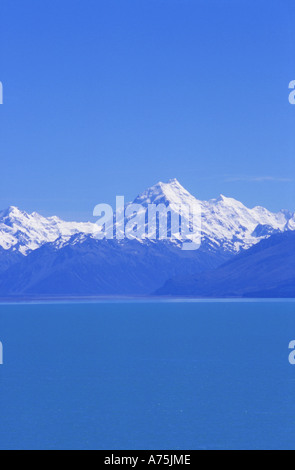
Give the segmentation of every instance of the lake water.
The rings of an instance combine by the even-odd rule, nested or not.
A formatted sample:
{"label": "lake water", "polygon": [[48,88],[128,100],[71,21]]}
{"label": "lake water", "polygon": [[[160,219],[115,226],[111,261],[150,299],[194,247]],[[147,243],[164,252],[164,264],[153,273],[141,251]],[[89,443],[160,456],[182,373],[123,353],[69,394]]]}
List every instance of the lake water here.
{"label": "lake water", "polygon": [[7,449],[211,449],[295,449],[295,367],[288,363],[289,342],[295,339],[295,302],[118,302],[95,303],[0,305],[0,339],[4,348],[4,365],[0,366],[0,449]]}

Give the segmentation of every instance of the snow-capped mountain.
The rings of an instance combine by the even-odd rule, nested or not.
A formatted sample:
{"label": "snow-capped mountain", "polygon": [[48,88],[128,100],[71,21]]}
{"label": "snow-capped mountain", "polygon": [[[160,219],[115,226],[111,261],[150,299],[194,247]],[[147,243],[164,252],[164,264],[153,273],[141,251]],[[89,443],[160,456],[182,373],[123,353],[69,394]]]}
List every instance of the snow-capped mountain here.
{"label": "snow-capped mountain", "polygon": [[35,212],[30,215],[13,206],[4,211],[0,212],[0,246],[5,250],[19,251],[23,255],[27,255],[30,251],[35,250],[46,243],[53,242],[59,238],[66,239],[77,233],[83,233],[92,234],[94,225],[90,223],[83,223],[67,222],[63,221],[57,217],[46,218]]}
{"label": "snow-capped mountain", "polygon": [[221,248],[224,250],[236,253],[242,249],[246,249],[257,243],[262,239],[278,231],[282,232],[286,230],[295,230],[295,215],[283,210],[278,213],[273,213],[262,207],[257,207],[250,209],[237,200],[220,195],[219,198],[206,201],[201,201],[192,196],[175,178],[167,183],[161,182],[150,188],[136,198],[134,202],[142,205],[146,207],[149,204],[169,204],[171,209],[177,212],[180,205],[188,207],[197,207],[202,215],[202,235],[203,241],[208,243],[216,249]]}
{"label": "snow-capped mountain", "polygon": [[[180,239],[151,240],[146,237],[140,240],[128,238],[123,239],[99,240],[96,237],[98,226],[92,223],[65,222],[56,217],[46,218],[36,213],[28,214],[14,207],[0,213],[0,297],[46,296],[123,295],[149,295],[161,288],[170,279],[191,278],[216,269],[242,251],[247,250],[267,238],[286,232],[295,230],[295,214],[284,211],[275,214],[261,207],[250,209],[234,199],[223,196],[207,201],[200,201],[192,195],[176,180],[172,180],[167,183],[160,182],[139,195],[133,202],[146,208],[150,204],[163,204],[179,215],[179,206],[185,206],[183,216],[188,225],[190,209],[197,206],[202,216],[202,243],[200,249],[195,251],[181,251],[182,244]],[[125,223],[130,220],[126,215]],[[286,265],[282,262],[281,270]],[[280,260],[273,260],[278,264]],[[146,218],[144,224],[146,229]]]}
{"label": "snow-capped mountain", "polygon": [[[178,213],[180,205],[188,209],[184,216],[189,221],[189,208],[196,207],[202,212],[202,233],[203,243],[211,249],[220,250],[236,253],[243,249],[247,249],[261,240],[278,231],[295,230],[295,215],[286,211],[282,211],[278,213],[272,213],[262,207],[257,207],[250,209],[237,200],[223,196],[207,201],[200,201],[187,191],[177,180],[173,179],[166,183],[160,182],[139,195],[133,202],[146,207],[150,204],[169,204],[171,210]],[[63,221],[57,217],[46,218],[36,213],[29,214],[14,207],[0,212],[0,246],[5,250],[17,251],[25,255],[47,243],[56,242],[56,247],[60,248],[76,234],[82,234],[92,236],[97,231],[97,227],[94,223],[68,222]]]}

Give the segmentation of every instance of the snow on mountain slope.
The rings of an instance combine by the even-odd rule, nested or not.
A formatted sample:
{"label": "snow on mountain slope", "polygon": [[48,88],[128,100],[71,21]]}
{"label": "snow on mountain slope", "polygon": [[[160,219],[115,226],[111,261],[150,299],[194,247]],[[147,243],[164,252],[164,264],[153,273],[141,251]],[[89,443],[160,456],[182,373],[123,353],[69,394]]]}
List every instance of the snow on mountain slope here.
{"label": "snow on mountain slope", "polygon": [[288,221],[287,225],[287,229],[290,230],[295,230],[295,214],[293,214]]}
{"label": "snow on mountain slope", "polygon": [[[150,204],[169,204],[172,211],[179,212],[179,205],[187,207],[187,211],[183,216],[188,220],[189,208],[196,206],[202,213],[202,236],[204,245],[209,249],[227,251],[233,253],[239,252],[242,248],[246,249],[257,243],[262,239],[278,231],[295,230],[295,215],[286,211],[275,214],[262,207],[257,207],[250,209],[237,200],[223,196],[207,201],[200,201],[188,192],[177,180],[173,179],[166,183],[161,182],[148,189],[136,198],[133,202],[146,207]],[[73,235],[80,233],[91,236],[97,230],[97,226],[92,223],[65,222],[56,217],[46,218],[36,213],[28,214],[15,207],[11,207],[5,211],[0,212],[0,245],[3,249],[17,251],[25,255],[46,243],[58,240],[57,246],[61,248]]]}
{"label": "snow on mountain slope", "polygon": [[93,233],[95,225],[90,223],[85,223],[65,222],[57,217],[46,218],[35,212],[31,214],[21,211],[15,207],[11,207],[4,211],[0,212],[0,245],[3,249],[8,250],[18,251],[24,255],[31,251],[36,249],[46,243],[54,241],[61,237],[66,239],[77,233],[83,232],[89,234]]}
{"label": "snow on mountain slope", "polygon": [[200,204],[200,202],[192,195],[179,183],[177,179],[172,179],[166,183],[160,182],[153,186],[148,189],[140,195],[134,200],[134,203],[142,204],[145,208],[148,204],[156,204],[169,203],[171,208],[177,210],[179,205],[182,204],[189,205]]}
{"label": "snow on mountain slope", "polygon": [[134,202],[146,206],[151,203],[158,204],[170,204],[171,209],[177,211],[180,205],[195,206],[200,209],[202,216],[202,239],[216,249],[221,248],[226,251],[237,252],[242,248],[248,248],[257,243],[262,239],[277,231],[295,230],[295,215],[286,211],[282,211],[276,214],[269,211],[262,207],[256,207],[250,210],[240,202],[234,199],[226,197],[222,195],[217,199],[213,199],[208,201],[201,201],[192,196],[175,178],[167,183],[160,183],[150,188],[136,198]]}
{"label": "snow on mountain slope", "polygon": [[[167,183],[160,182],[136,197],[132,204],[137,204],[143,206],[144,209],[140,211],[143,216],[143,220],[147,221],[147,216],[144,216],[147,212],[148,206],[152,204],[157,206],[161,205],[168,206],[172,213],[178,215],[174,219],[177,225],[170,241],[181,247],[184,240],[188,234],[183,237],[179,232],[179,216],[180,212],[184,222],[183,221],[184,226],[189,227],[190,225],[190,217],[194,209],[199,214],[202,207],[201,208],[201,203],[184,188],[180,184],[175,178]],[[157,228],[157,214],[154,212],[149,212],[148,223],[143,224],[145,227],[145,235],[142,236],[143,240],[150,236],[152,240],[159,239],[159,228]],[[129,227],[128,222],[131,218],[126,217],[125,222],[126,226],[125,231],[129,238],[133,238],[132,233],[132,228]],[[122,225],[116,223],[116,228],[120,233],[122,230]],[[168,229],[168,233],[171,228],[171,223],[169,218]],[[166,234],[167,232],[166,227],[163,225]]]}
{"label": "snow on mountain slope", "polygon": [[213,241],[217,241],[226,249],[237,252],[242,248],[248,248],[255,244],[267,236],[277,231],[284,231],[288,229],[288,219],[286,215],[283,211],[276,214],[269,211],[261,207],[256,207],[250,210],[240,202],[234,199],[225,197],[221,195],[218,199],[211,200],[207,202],[203,202],[202,215],[202,228],[203,234]]}

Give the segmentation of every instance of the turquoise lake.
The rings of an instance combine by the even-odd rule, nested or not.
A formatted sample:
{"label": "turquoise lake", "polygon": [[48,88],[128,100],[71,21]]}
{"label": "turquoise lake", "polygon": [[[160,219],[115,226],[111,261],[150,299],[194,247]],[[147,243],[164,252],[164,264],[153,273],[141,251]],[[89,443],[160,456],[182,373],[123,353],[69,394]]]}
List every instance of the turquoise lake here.
{"label": "turquoise lake", "polygon": [[0,340],[3,344],[4,364],[0,366],[0,449],[102,449],[106,450],[139,449],[295,449],[295,367],[288,362],[290,340],[295,340],[295,305],[294,301],[258,302],[191,302],[119,301],[114,302],[30,304],[0,304]]}

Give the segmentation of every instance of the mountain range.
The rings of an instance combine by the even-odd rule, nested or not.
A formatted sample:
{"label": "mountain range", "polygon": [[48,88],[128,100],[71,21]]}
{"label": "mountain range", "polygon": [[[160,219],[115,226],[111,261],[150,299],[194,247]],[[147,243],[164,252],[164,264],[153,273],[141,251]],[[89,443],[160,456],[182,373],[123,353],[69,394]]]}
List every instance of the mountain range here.
{"label": "mountain range", "polygon": [[278,233],[262,241],[251,248],[240,253],[216,269],[206,271],[200,275],[190,276],[179,274],[165,283],[157,292],[158,295],[187,297],[212,298],[233,298],[237,297],[252,298],[295,298],[295,232],[289,232]]}
{"label": "mountain range", "polygon": [[[35,212],[30,215],[13,206],[0,213],[0,298],[56,296],[145,295],[177,295],[214,297],[235,296],[270,296],[288,296],[294,291],[283,288],[282,284],[291,282],[294,270],[292,237],[295,233],[295,213],[283,210],[275,214],[262,207],[248,208],[237,200],[223,196],[207,201],[199,201],[175,179],[165,183],[160,182],[136,197],[134,203],[147,207],[151,203],[169,205],[172,211],[178,211],[179,205],[196,205],[202,213],[202,243],[199,250],[186,252],[181,250],[181,244],[178,239],[158,240],[138,239],[110,240],[97,240],[95,234],[97,227],[95,223],[67,222],[55,217],[46,218]],[[252,279],[255,289],[237,280],[242,265],[247,272],[247,278]],[[269,278],[274,271],[271,263],[279,263],[282,274],[287,265],[288,279],[277,270],[271,286]],[[265,265],[265,273],[261,272],[259,284],[254,281],[258,279],[257,263]],[[287,253],[292,255],[288,261]],[[267,254],[265,259],[261,252]]]}

